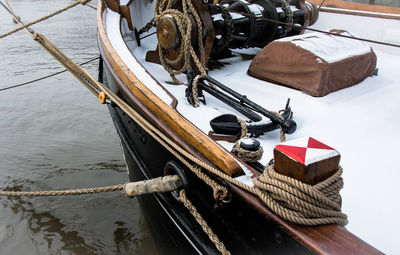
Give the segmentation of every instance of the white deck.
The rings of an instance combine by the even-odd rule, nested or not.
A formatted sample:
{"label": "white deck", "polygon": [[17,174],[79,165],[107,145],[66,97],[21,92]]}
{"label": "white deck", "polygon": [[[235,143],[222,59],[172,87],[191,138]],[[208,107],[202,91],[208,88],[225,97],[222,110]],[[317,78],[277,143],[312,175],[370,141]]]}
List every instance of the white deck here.
{"label": "white deck", "polygon": [[[341,164],[344,169],[345,186],[341,193],[343,198],[343,211],[349,215],[348,229],[361,238],[385,253],[398,254],[400,250],[397,234],[400,227],[400,200],[398,196],[400,192],[400,171],[397,160],[397,148],[400,141],[399,135],[400,119],[400,80],[398,76],[400,63],[400,49],[372,45],[377,56],[379,72],[378,76],[368,78],[359,84],[319,98],[310,96],[300,91],[280,86],[253,78],[246,74],[250,61],[243,59],[241,54],[256,54],[260,49],[236,51],[232,58],[220,60],[224,65],[221,69],[209,71],[209,75],[266,108],[274,111],[282,109],[285,105],[287,98],[291,98],[291,105],[298,128],[294,134],[288,135],[287,139],[311,136],[338,150],[342,154]],[[186,87],[170,85],[166,82],[171,80],[168,74],[161,65],[145,62],[144,57],[146,51],[155,49],[156,43],[155,35],[142,40],[142,47],[136,49],[134,40],[127,43],[140,63],[166,88],[180,101],[176,109],[205,133],[210,130],[209,121],[220,114],[232,112],[231,109],[206,93],[207,104],[195,109],[186,100],[184,91]],[[342,15],[338,20],[337,14],[321,13],[319,21],[315,27],[324,29],[343,28],[363,37],[400,43],[400,38],[395,36],[400,33],[400,21]],[[279,141],[279,131],[274,131],[259,138],[265,152],[260,163],[266,164],[272,157],[273,148]],[[127,46],[120,43],[121,35],[112,32],[111,41],[117,52],[124,52],[124,60],[134,62],[132,55],[126,54]],[[107,11],[107,32],[118,31],[119,19],[114,18],[117,14]],[[142,81],[148,81],[145,72],[132,70]],[[221,145],[230,150],[234,144],[220,141]],[[150,86],[153,91],[160,91],[153,81]],[[161,97],[164,102],[169,102],[163,93]],[[184,82],[185,76],[177,77]]]}

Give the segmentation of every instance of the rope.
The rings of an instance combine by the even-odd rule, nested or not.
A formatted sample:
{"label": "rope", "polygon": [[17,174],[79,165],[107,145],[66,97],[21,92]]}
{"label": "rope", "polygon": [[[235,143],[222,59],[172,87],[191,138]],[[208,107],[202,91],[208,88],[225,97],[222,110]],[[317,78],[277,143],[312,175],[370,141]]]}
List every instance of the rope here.
{"label": "rope", "polygon": [[248,132],[246,123],[243,119],[237,118],[237,120],[239,124],[241,127],[241,134],[239,139],[244,138],[246,136],[247,132]]}
{"label": "rope", "polygon": [[254,151],[252,151],[242,148],[240,145],[241,140],[238,140],[234,145],[231,151],[232,153],[245,162],[249,162],[252,163],[257,162],[261,159],[264,152],[263,148],[260,146],[258,150]]}
{"label": "rope", "polygon": [[218,237],[209,226],[205,220],[203,219],[201,215],[186,196],[185,191],[181,189],[180,194],[180,200],[184,205],[190,212],[198,223],[202,228],[205,233],[209,236],[210,240],[214,243],[216,247],[223,255],[227,255],[231,254],[226,248],[224,244],[220,241]]}
{"label": "rope", "polygon": [[145,194],[149,194],[159,192],[168,192],[182,187],[182,183],[178,175],[166,175],[168,176],[159,177],[152,179],[141,181],[127,183],[123,184],[100,187],[93,188],[73,189],[69,190],[47,191],[0,191],[0,196],[24,196],[28,197],[37,196],[62,196],[75,195],[90,194],[123,190],[127,196],[133,196]]}
{"label": "rope", "polygon": [[[90,1],[91,0],[79,0],[67,6],[49,14],[31,22],[25,24],[21,26],[6,33],[0,35],[0,39],[3,38],[4,38],[21,30],[29,27],[40,22],[48,19],[49,18],[59,14],[76,6],[80,4],[84,5]],[[16,21],[18,21],[19,17],[16,18]],[[11,10],[12,12],[12,8],[8,8]],[[9,6],[8,2],[7,3]]]}
{"label": "rope", "polygon": [[[15,85],[3,88],[0,88],[0,91],[2,91],[18,87],[28,85],[32,83],[46,79],[57,75],[65,72],[69,70],[65,69],[58,72],[53,73],[49,75],[44,76],[33,80],[22,83]],[[99,59],[99,57],[96,57],[81,63],[78,65],[81,66],[89,63],[95,60]]]}
{"label": "rope", "polygon": [[256,192],[259,197],[270,209],[283,218],[287,220],[298,224],[307,225],[336,224],[345,225],[348,223],[346,214],[341,212],[340,199],[339,192],[343,186],[343,180],[341,176],[343,171],[340,166],[335,174],[321,182],[313,186],[301,182],[297,180],[280,174],[275,171],[272,164],[257,178],[253,179],[253,183],[257,187]]}
{"label": "rope", "polygon": [[90,4],[87,3],[83,5],[90,7],[92,9],[97,11],[97,8],[94,6]]}
{"label": "rope", "polygon": [[[191,1],[192,0],[182,0],[182,12],[176,9],[172,9],[175,2],[171,0],[156,0],[154,8],[154,16],[157,24],[159,20],[162,16],[169,15],[176,21],[179,32],[181,36],[181,43],[178,50],[178,56],[174,59],[169,58],[169,51],[160,46],[159,51],[160,61],[165,70],[169,73],[175,84],[183,84],[175,76],[175,75],[184,73],[192,68],[192,59],[199,72],[200,70],[201,75],[206,75],[204,46],[202,39],[202,23],[200,18]],[[190,12],[193,16],[197,26],[197,44],[198,44],[200,59],[196,54],[192,45],[191,34],[192,24],[188,14]],[[178,70],[174,70],[174,66],[181,64],[183,60],[183,66]]]}
{"label": "rope", "polygon": [[247,135],[248,129],[247,131],[247,126],[245,121],[239,118],[236,119],[241,127],[241,133],[239,139],[235,142],[233,147],[231,151],[231,153],[237,156],[237,157],[245,162],[248,162],[253,163],[259,161],[262,157],[264,151],[262,147],[260,145],[260,148],[255,151],[251,151],[244,148],[243,149],[241,145],[240,144],[243,138]]}
{"label": "rope", "polygon": [[200,102],[198,98],[198,84],[199,80],[202,76],[200,75],[198,75],[194,78],[192,86],[192,90],[194,105],[195,107],[199,107],[200,106]]}
{"label": "rope", "polygon": [[49,191],[3,191],[5,190],[0,191],[0,196],[25,196],[29,197],[34,196],[63,196],[72,195],[91,194],[105,192],[110,192],[119,190],[123,190],[124,186],[124,184],[118,184],[120,185],[116,185],[101,187],[93,188],[73,189],[69,190]]}
{"label": "rope", "polygon": [[[196,108],[200,106],[200,100],[198,98],[198,85],[199,79],[203,77],[202,75],[196,75],[196,76],[193,81],[192,86],[192,93],[194,105],[195,109]],[[210,82],[208,82],[208,85],[212,88],[216,89],[216,85]]]}
{"label": "rope", "polygon": [[324,4],[326,0],[322,0],[322,1],[319,6],[318,9],[319,11],[323,5]]}
{"label": "rope", "polygon": [[[280,140],[281,142],[285,142],[286,140],[286,135],[282,126],[280,126]],[[284,118],[277,112],[271,112],[275,115],[283,120]]]}

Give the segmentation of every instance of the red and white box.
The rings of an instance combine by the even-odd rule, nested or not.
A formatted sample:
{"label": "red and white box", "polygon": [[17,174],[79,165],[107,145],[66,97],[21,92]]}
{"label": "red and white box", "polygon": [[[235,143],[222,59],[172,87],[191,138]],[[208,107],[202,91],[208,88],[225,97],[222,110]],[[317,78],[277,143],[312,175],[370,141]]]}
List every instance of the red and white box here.
{"label": "red and white box", "polygon": [[336,172],[339,166],[340,156],[339,152],[331,147],[311,137],[303,138],[288,141],[275,146],[274,153],[275,170],[281,174],[291,177],[308,184],[313,185],[324,180]]}

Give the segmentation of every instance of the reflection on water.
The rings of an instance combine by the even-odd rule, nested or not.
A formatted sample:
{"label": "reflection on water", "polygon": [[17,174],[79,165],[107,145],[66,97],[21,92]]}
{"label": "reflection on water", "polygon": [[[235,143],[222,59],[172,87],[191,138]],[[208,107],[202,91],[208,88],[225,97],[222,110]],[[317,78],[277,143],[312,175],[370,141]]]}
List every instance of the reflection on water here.
{"label": "reflection on water", "polygon": [[[118,138],[107,109],[69,74],[66,73],[26,86],[0,92],[0,189],[15,190],[54,190],[112,185],[129,181]],[[120,192],[64,197],[15,198],[0,197],[0,254],[120,254],[155,253],[155,247],[141,213],[137,199],[124,197]],[[76,62],[82,62],[98,56],[96,37],[96,12],[87,7],[79,6],[44,22],[33,26],[36,31],[42,33]],[[2,58],[0,65],[1,88],[37,78],[60,70],[63,68],[23,31],[0,40],[0,54]],[[23,20],[28,22],[70,4],[71,0],[47,1],[20,0],[10,2],[14,9]],[[15,28],[11,19],[4,9],[0,8],[0,34]],[[87,70],[97,78],[97,61],[86,66]]]}

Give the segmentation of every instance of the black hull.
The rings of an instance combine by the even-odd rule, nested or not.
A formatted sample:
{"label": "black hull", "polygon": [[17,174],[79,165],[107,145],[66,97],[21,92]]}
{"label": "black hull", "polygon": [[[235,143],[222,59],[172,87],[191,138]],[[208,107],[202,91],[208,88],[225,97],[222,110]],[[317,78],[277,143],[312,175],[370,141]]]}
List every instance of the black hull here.
{"label": "black hull", "polygon": [[[221,209],[214,209],[214,203],[211,189],[200,180],[189,170],[182,166],[176,158],[133,121],[114,104],[109,104],[110,113],[120,138],[129,172],[129,176],[132,181],[152,178],[164,175],[164,170],[167,163],[175,165],[182,171],[189,184],[186,188],[187,195],[213,230],[230,251],[234,254],[311,254],[310,251],[280,229],[277,225],[260,214],[252,208],[239,197],[233,196],[231,203],[227,204]],[[218,251],[186,208],[178,201],[173,193],[161,193],[141,196],[139,200],[145,217],[149,225],[157,247],[161,254],[218,254]],[[120,89],[121,84],[117,84],[118,78],[113,76],[113,72],[108,70],[107,63],[101,61],[99,79],[133,107],[139,111],[137,107],[130,102]]]}

